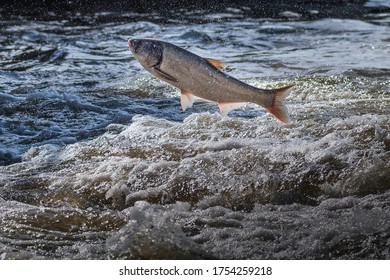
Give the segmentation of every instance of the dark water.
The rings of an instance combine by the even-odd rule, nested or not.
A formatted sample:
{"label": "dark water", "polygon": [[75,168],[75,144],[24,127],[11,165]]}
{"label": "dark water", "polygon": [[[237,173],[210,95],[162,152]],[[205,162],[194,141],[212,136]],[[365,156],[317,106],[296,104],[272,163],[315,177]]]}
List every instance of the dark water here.
{"label": "dark water", "polygon": [[[286,11],[278,18],[249,18],[245,8],[226,9],[217,14],[184,10],[179,17],[163,18],[158,14],[115,13],[75,14],[44,21],[21,17],[0,20],[0,256],[4,259],[213,258],[238,259],[390,259],[390,13],[367,14],[360,19],[319,18],[303,21],[298,14]],[[127,39],[133,37],[151,37],[169,41],[205,57],[213,57],[226,62],[228,73],[257,87],[270,88],[296,83],[287,101],[293,122],[284,126],[254,104],[233,112],[227,118],[219,115],[215,104],[199,102],[186,112],[181,112],[177,90],[152,77],[142,69],[127,49]],[[387,1],[370,1],[367,6],[386,5]]]}

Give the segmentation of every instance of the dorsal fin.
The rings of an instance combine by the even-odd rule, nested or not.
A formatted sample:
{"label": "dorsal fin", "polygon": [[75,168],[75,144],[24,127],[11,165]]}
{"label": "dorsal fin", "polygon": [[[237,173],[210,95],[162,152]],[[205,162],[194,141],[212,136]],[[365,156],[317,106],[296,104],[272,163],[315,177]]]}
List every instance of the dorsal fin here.
{"label": "dorsal fin", "polygon": [[218,69],[223,69],[225,67],[224,63],[218,60],[211,58],[205,58],[208,62]]}

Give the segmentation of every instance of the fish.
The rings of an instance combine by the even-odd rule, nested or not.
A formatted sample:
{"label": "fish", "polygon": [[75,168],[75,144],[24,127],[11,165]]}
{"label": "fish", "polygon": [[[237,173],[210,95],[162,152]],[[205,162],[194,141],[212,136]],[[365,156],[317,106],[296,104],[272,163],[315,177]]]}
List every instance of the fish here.
{"label": "fish", "polygon": [[133,38],[128,40],[128,45],[131,52],[141,65],[149,72],[156,77],[172,85],[181,91],[180,97],[180,101],[183,112],[192,106],[196,97],[202,99],[213,102],[217,102],[221,114],[226,115],[232,110],[238,108],[247,103],[254,103],[261,106],[282,122],[286,124],[290,122],[290,117],[284,101],[287,96],[294,85],[290,85],[275,89],[263,89],[252,86],[233,77],[222,71],[225,66],[224,63],[216,59],[208,58],[204,58],[171,43],[159,40],[138,38]]}

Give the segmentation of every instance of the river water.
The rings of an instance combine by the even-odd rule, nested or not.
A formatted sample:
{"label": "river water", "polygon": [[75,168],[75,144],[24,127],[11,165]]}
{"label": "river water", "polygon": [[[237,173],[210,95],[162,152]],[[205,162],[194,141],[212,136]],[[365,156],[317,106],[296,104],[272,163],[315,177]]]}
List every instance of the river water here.
{"label": "river water", "polygon": [[[11,17],[0,21],[0,259],[279,259],[390,259],[390,13],[368,14],[359,19],[319,18],[303,21],[298,14],[286,11],[278,18],[250,18],[245,7],[222,9],[220,13],[183,10],[179,17],[162,18],[159,14],[116,13],[74,14],[41,21],[25,17]],[[199,102],[185,112],[181,111],[178,90],[154,78],[139,65],[127,48],[127,39],[135,37],[146,37],[169,41],[200,55],[221,60],[226,63],[229,74],[254,86],[272,88],[296,84],[287,100],[292,122],[285,126],[256,105],[248,105],[223,117],[218,112],[216,104]],[[384,1],[371,1],[368,5],[374,6]]]}

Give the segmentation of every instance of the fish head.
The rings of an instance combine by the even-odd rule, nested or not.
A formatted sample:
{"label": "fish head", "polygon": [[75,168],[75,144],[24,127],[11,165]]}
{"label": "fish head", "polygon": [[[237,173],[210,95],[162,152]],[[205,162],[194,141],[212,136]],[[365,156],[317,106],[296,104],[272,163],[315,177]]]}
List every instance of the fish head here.
{"label": "fish head", "polygon": [[142,39],[129,39],[128,42],[129,48],[137,60],[146,68],[152,68],[157,67],[161,64],[163,57],[163,46],[162,42],[156,40]]}

